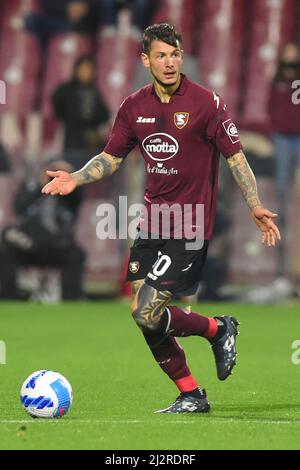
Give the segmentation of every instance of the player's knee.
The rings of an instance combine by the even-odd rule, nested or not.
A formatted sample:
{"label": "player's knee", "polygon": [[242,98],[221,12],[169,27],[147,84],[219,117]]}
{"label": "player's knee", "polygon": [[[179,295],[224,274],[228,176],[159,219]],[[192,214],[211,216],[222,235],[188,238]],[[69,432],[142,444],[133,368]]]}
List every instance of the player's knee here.
{"label": "player's knee", "polygon": [[151,316],[151,312],[145,314],[142,308],[137,307],[136,309],[132,311],[132,314],[135,321],[138,326],[145,331],[153,331],[155,330],[157,326],[153,321]]}
{"label": "player's knee", "polygon": [[138,296],[136,296],[132,303],[132,314],[135,321],[138,326],[145,331],[151,331],[155,330],[155,326],[152,318],[153,318],[151,314],[151,310],[148,305],[147,302],[141,302],[141,298]]}
{"label": "player's knee", "polygon": [[140,328],[144,331],[155,331],[158,327],[160,316],[159,312],[160,312],[159,306],[155,300],[157,300],[157,291],[152,287],[145,283],[144,283],[139,290],[133,301],[132,306],[132,314],[135,321]]}

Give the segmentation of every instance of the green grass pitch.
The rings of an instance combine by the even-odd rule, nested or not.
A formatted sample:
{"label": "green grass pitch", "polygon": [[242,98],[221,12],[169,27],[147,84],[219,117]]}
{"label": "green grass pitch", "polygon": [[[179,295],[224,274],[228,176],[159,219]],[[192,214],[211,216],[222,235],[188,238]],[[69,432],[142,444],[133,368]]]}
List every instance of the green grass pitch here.
{"label": "green grass pitch", "polygon": [[[238,364],[232,377],[223,383],[217,380],[213,356],[207,341],[197,337],[182,339],[190,367],[202,387],[206,388],[212,407],[210,415],[155,415],[154,410],[167,406],[176,398],[177,390],[155,363],[130,315],[128,305],[120,302],[82,303],[44,305],[25,303],[0,303],[0,339],[6,343],[6,365],[0,365],[0,449],[82,449],[129,450],[144,449],[154,450],[249,449],[300,449],[300,366],[292,363],[292,343],[300,338],[300,305],[279,306],[199,305],[195,307],[196,311],[211,315],[233,313],[241,322],[238,344]],[[19,402],[19,391],[22,383],[31,372],[44,368],[56,370],[65,375],[72,385],[74,394],[73,406],[65,418],[58,420],[32,420],[23,410]]]}

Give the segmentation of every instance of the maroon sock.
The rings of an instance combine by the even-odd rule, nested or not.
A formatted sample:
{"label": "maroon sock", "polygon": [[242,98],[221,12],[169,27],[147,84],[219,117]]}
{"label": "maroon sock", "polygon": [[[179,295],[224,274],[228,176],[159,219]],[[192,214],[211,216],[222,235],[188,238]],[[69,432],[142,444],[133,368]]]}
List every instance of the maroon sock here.
{"label": "maroon sock", "polygon": [[172,306],[174,307],[168,307],[166,310],[169,316],[169,325],[167,331],[168,334],[177,337],[200,336],[207,338],[211,338],[214,337],[218,329],[217,321],[213,318],[203,316],[193,312],[189,313],[180,308]]}
{"label": "maroon sock", "polygon": [[144,334],[154,358],[164,372],[168,375],[171,380],[173,380],[181,392],[187,392],[195,389],[199,386],[192,376],[186,361],[185,353],[175,338],[167,335],[158,345],[152,346],[147,340],[147,335]]}

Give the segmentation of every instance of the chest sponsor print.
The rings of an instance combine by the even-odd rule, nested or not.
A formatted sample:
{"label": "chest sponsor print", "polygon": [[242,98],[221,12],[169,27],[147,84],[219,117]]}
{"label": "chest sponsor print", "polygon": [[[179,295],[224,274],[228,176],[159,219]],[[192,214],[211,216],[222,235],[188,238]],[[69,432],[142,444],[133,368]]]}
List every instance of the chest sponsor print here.
{"label": "chest sponsor print", "polygon": [[169,160],[173,158],[177,155],[179,149],[179,145],[176,139],[170,135],[165,133],[155,133],[145,138],[142,143],[142,146],[147,155],[153,160],[157,162],[163,162]]}

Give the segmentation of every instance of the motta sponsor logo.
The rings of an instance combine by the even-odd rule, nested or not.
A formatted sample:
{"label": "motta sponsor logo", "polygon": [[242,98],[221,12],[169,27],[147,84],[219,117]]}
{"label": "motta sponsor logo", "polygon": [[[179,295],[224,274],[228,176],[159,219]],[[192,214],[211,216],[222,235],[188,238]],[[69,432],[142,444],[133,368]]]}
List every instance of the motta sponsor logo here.
{"label": "motta sponsor logo", "polygon": [[231,119],[226,120],[228,121],[223,122],[223,126],[232,143],[234,144],[240,142],[240,137],[239,139],[238,131],[236,126]]}
{"label": "motta sponsor logo", "polygon": [[164,133],[157,133],[146,137],[142,143],[143,148],[147,154],[152,160],[161,162],[162,161],[166,161],[171,159],[177,155],[179,149],[179,145],[176,139],[168,134]]}

